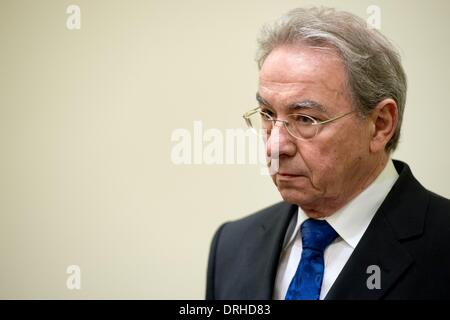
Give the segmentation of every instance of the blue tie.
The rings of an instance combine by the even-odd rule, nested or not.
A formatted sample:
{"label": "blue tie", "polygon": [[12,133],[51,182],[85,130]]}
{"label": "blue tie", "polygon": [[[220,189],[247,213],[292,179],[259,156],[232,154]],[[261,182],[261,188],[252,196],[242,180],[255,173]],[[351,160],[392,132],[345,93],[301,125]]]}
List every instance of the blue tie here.
{"label": "blue tie", "polygon": [[308,219],[302,223],[301,227],[302,245],[303,248],[299,265],[295,274],[289,286],[285,299],[288,300],[319,300],[320,294],[324,271],[324,252],[326,248],[338,235],[334,229],[324,220],[320,220]]}

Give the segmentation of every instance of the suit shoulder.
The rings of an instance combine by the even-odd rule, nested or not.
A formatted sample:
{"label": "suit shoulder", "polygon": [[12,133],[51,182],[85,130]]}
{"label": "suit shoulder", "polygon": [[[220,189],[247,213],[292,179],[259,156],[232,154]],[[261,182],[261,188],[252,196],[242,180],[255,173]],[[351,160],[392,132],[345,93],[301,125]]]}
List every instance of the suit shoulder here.
{"label": "suit shoulder", "polygon": [[223,244],[226,243],[240,243],[255,234],[255,232],[264,226],[268,226],[276,224],[280,222],[280,220],[287,221],[284,219],[289,219],[290,215],[295,207],[291,204],[284,202],[279,202],[242,218],[224,223],[216,232],[215,237],[217,241]]}
{"label": "suit shoulder", "polygon": [[448,199],[431,191],[428,191],[430,195],[430,199],[433,203],[434,202],[443,208],[450,209],[450,199]]}
{"label": "suit shoulder", "polygon": [[430,215],[430,218],[436,222],[436,226],[439,226],[448,229],[450,228],[450,200],[433,192],[429,191],[430,198],[428,210]]}

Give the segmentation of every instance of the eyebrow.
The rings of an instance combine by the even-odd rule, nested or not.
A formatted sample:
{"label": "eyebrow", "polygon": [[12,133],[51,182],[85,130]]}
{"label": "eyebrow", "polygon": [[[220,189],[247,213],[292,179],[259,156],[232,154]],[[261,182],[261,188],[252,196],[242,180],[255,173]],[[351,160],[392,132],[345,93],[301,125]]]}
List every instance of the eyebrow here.
{"label": "eyebrow", "polygon": [[269,106],[271,105],[257,92],[256,95],[256,99],[260,105]]}
{"label": "eyebrow", "polygon": [[[290,110],[295,110],[295,111],[307,109],[314,109],[326,114],[327,113],[326,109],[327,109],[324,105],[316,101],[308,99],[293,103],[286,107]],[[271,106],[257,91],[256,95],[256,99],[260,104],[261,105],[269,107]]]}

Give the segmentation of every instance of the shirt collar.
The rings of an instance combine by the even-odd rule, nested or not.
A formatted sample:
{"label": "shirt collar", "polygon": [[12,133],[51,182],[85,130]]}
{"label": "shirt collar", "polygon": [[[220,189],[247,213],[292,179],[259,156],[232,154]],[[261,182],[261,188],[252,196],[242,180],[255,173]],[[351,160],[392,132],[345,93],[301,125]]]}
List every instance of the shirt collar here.
{"label": "shirt collar", "polygon": [[[354,249],[362,237],[373,217],[396,181],[398,176],[392,161],[390,159],[383,170],[373,182],[364,190],[347,204],[336,212],[328,217],[324,218],[334,229],[344,241]],[[298,207],[298,212],[296,216],[296,222],[295,227],[284,247],[285,248],[291,244],[294,240],[299,231],[301,225],[308,217],[301,207]]]}

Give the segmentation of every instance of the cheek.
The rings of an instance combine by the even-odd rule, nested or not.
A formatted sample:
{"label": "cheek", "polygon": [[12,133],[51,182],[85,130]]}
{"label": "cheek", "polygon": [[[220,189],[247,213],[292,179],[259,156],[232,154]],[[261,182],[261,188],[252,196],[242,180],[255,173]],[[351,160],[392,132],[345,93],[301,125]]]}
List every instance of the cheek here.
{"label": "cheek", "polygon": [[356,154],[354,150],[355,145],[349,143],[349,140],[341,139],[331,139],[323,143],[318,143],[308,149],[304,149],[302,153],[302,158],[304,159],[305,163],[309,170],[313,183],[318,185],[327,183],[332,180],[336,180],[338,176],[342,175],[344,171],[348,170],[348,165],[347,165]]}
{"label": "cheek", "polygon": [[363,129],[355,124],[351,124],[346,126],[342,126],[321,132],[314,140],[307,142],[300,143],[297,146],[299,156],[309,171],[312,183],[318,186],[326,184],[328,185],[333,181],[337,181],[341,177],[351,175],[354,168],[363,158],[366,153],[366,148],[368,151],[368,144],[365,137],[366,134]]}
{"label": "cheek", "polygon": [[317,182],[322,181],[327,181],[335,178],[336,174],[340,171],[339,167],[342,162],[342,159],[339,154],[338,150],[329,149],[324,153],[317,157],[312,169],[313,178],[317,179]]}
{"label": "cheek", "polygon": [[320,149],[320,152],[323,164],[323,172],[329,175],[326,180],[339,178],[343,180],[347,177],[352,176],[368,153],[369,149],[368,139],[366,139],[366,133],[361,128],[349,127],[348,129],[337,134],[336,137],[331,144],[325,145]]}
{"label": "cheek", "polygon": [[312,143],[299,149],[300,156],[304,162],[310,175],[310,179],[312,180],[313,184],[318,184],[327,177],[331,175],[335,168],[337,163],[339,163],[339,155],[338,151],[332,146]]}

